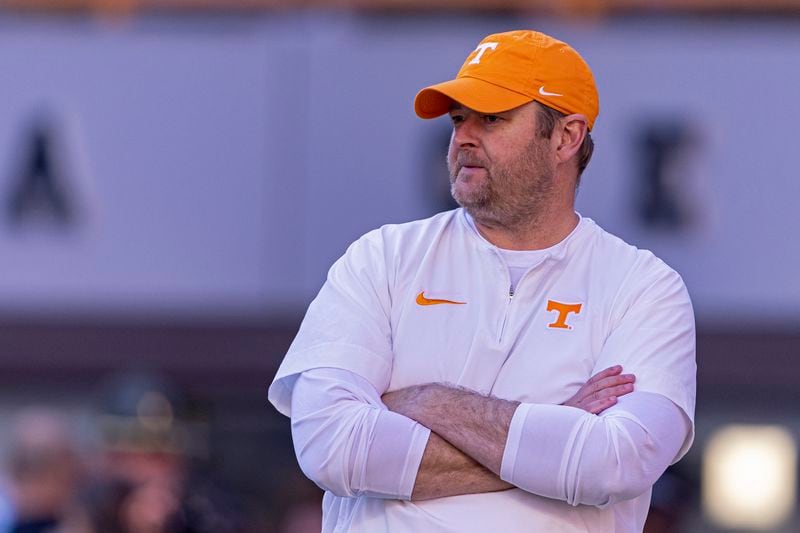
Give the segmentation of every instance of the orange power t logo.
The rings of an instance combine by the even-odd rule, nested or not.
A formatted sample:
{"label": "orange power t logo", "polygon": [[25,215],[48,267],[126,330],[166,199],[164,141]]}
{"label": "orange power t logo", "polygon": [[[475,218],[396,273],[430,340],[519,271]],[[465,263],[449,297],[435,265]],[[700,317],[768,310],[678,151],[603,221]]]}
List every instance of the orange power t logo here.
{"label": "orange power t logo", "polygon": [[548,300],[547,307],[547,311],[558,311],[558,318],[552,323],[548,324],[547,328],[562,329],[572,329],[572,327],[566,323],[568,317],[570,313],[579,314],[583,304],[567,304],[551,300]]}

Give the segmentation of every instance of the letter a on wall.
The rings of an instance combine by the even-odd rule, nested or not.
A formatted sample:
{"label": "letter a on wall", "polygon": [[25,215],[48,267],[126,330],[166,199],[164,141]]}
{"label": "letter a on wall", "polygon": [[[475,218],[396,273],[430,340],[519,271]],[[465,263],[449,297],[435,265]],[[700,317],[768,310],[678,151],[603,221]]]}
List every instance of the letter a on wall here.
{"label": "letter a on wall", "polygon": [[64,133],[51,118],[45,117],[33,122],[28,131],[23,133],[23,138],[10,181],[10,190],[6,191],[7,217],[14,226],[46,222],[59,227],[68,227],[73,225],[78,215],[74,200],[75,192],[71,186],[63,147],[66,146],[65,139],[60,138]]}

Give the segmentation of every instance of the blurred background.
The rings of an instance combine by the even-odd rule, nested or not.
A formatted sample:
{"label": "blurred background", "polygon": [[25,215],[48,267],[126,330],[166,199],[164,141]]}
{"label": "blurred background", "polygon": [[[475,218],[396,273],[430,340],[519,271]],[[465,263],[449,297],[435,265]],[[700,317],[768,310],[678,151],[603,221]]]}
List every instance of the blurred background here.
{"label": "blurred background", "polygon": [[267,387],[327,269],[353,239],[379,225],[421,218],[451,207],[444,158],[449,131],[448,119],[422,121],[413,116],[412,97],[424,85],[450,79],[484,34],[520,28],[540,29],[574,45],[593,67],[600,92],[601,112],[594,133],[596,153],[582,180],[578,210],[631,243],[651,249],[682,274],[694,300],[698,326],[697,438],[691,453],[656,484],[647,532],[800,531],[797,507],[797,444],[800,433],[800,245],[793,233],[798,223],[797,121],[800,117],[800,2],[791,0],[527,0],[0,0],[0,428],[0,532],[319,532],[321,492],[303,477],[295,463],[287,421],[267,404]]}

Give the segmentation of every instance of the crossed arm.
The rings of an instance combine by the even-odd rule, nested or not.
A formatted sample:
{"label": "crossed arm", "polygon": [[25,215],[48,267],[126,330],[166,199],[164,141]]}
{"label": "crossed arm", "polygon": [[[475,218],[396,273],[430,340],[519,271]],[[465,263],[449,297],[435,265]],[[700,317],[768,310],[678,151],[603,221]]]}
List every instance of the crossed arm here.
{"label": "crossed arm", "polygon": [[512,417],[519,403],[481,396],[467,391],[438,384],[416,386],[386,394],[382,398],[389,409],[415,420],[432,431],[421,462],[412,494],[412,500],[422,500],[468,493],[490,492],[514,488],[511,484],[500,479],[499,474],[503,451]]}
{"label": "crossed arm", "polygon": [[[411,500],[423,500],[468,493],[494,492],[515,487],[500,478],[500,469],[508,436],[509,426],[519,403],[480,395],[468,390],[435,383],[415,386],[384,394],[382,399],[389,409],[416,421],[432,430],[417,475]],[[620,365],[603,370],[594,376],[563,405],[577,407],[594,415],[616,404],[618,398],[633,391],[634,375],[623,374]]]}
{"label": "crossed arm", "polygon": [[[675,404],[660,394],[640,392],[620,399],[620,407],[601,417],[591,416],[581,410],[541,404],[520,404],[483,396],[471,391],[435,384],[401,390],[385,398],[389,405],[429,428],[452,448],[444,457],[455,460],[446,467],[441,461],[434,466],[440,470],[449,468],[451,480],[456,480],[455,486],[447,486],[441,477],[426,475],[426,455],[442,457],[439,440],[430,440],[411,497],[419,500],[463,493],[502,490],[513,486],[541,496],[561,500],[574,505],[583,504],[601,506],[636,497],[651,487],[677,455],[690,431],[690,421]],[[480,490],[473,490],[475,484],[461,484],[457,468],[458,453],[468,456],[486,470]]]}
{"label": "crossed arm", "polygon": [[[340,496],[368,495],[373,497],[421,500],[453,495],[503,490],[519,484],[502,481],[498,474],[510,421],[517,404],[442,385],[425,385],[401,390],[385,395],[383,399],[389,407],[403,413],[388,411],[369,384],[352,373],[335,369],[319,369],[305,374],[297,380],[293,399],[292,428],[297,455],[304,472],[322,487]],[[568,411],[597,413],[615,403],[617,397],[631,391],[633,377],[624,375],[617,366],[598,374],[564,404],[584,410],[572,409]],[[415,416],[421,423],[411,421]]]}

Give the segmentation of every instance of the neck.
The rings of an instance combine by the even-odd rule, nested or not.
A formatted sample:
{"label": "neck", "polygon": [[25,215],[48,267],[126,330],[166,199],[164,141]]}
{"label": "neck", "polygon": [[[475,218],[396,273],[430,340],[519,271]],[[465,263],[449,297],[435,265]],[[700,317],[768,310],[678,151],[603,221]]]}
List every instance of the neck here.
{"label": "neck", "polygon": [[560,242],[570,234],[576,228],[579,218],[570,206],[570,209],[552,213],[510,227],[493,220],[473,218],[477,229],[482,236],[488,241],[499,248],[511,250],[538,250],[550,247]]}

